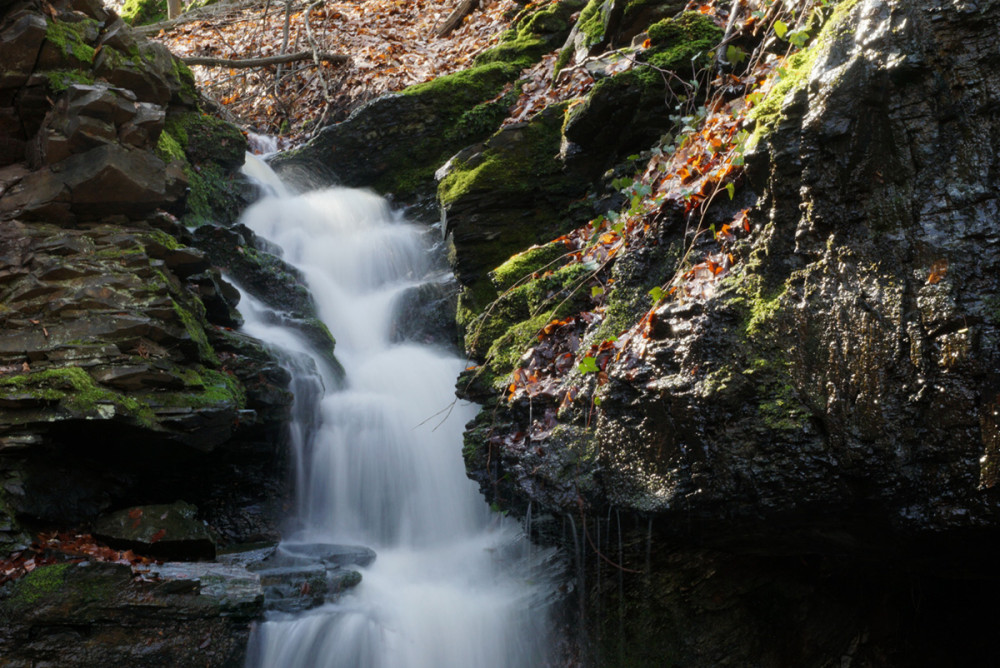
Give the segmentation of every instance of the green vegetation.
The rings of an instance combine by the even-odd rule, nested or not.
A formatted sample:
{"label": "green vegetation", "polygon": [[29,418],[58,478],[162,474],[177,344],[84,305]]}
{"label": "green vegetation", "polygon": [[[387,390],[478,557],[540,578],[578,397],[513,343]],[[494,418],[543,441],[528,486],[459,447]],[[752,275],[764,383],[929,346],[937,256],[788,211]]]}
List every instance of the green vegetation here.
{"label": "green vegetation", "polygon": [[646,60],[653,67],[666,70],[681,72],[696,70],[707,64],[709,58],[708,53],[722,40],[723,32],[709,17],[697,12],[685,12],[676,18],[665,19],[650,26],[648,30],[650,47],[645,53]]}
{"label": "green vegetation", "polygon": [[60,590],[65,583],[67,570],[75,565],[68,563],[59,563],[41,566],[16,581],[12,584],[8,605],[21,609],[27,608],[36,604],[43,598]]}
{"label": "green vegetation", "polygon": [[195,112],[169,116],[156,146],[157,155],[167,163],[180,162],[188,180],[189,190],[183,222],[189,226],[234,219],[242,204],[241,196],[228,168],[241,165],[246,147],[246,140],[237,128],[215,117]]}
{"label": "green vegetation", "polygon": [[149,407],[133,398],[112,390],[98,386],[91,376],[80,367],[66,367],[0,377],[0,396],[7,396],[16,400],[17,395],[26,395],[47,401],[58,402],[69,411],[82,415],[108,417],[107,409],[111,408],[112,414],[119,413],[133,418],[146,427],[155,428],[155,419]]}
{"label": "green vegetation", "polygon": [[487,369],[494,377],[504,377],[516,368],[521,354],[530,346],[541,329],[553,319],[565,317],[579,310],[586,296],[584,284],[592,271],[582,264],[573,264],[545,274],[506,291],[480,316],[469,327],[465,339],[466,349],[485,356]]}
{"label": "green vegetation", "polygon": [[497,291],[503,292],[513,287],[518,283],[527,280],[533,273],[552,268],[553,263],[566,254],[565,246],[561,243],[551,242],[546,244],[532,247],[514,255],[491,273],[490,278]]}
{"label": "green vegetation", "polygon": [[604,0],[590,0],[579,16],[578,21],[579,30],[587,37],[586,45],[590,46],[603,40],[606,28],[606,19],[602,11]]}
{"label": "green vegetation", "polygon": [[89,43],[87,32],[93,32],[96,38],[98,25],[97,21],[88,18],[74,23],[67,23],[53,19],[49,21],[46,33],[46,40],[58,46],[64,55],[71,57],[83,63],[92,63],[95,55],[95,50]]}
{"label": "green vegetation", "polygon": [[61,69],[43,72],[48,80],[50,91],[55,94],[65,91],[73,84],[81,84],[86,85],[93,84],[95,80],[93,76],[88,72],[80,70],[68,70]]}
{"label": "green vegetation", "polygon": [[556,158],[559,150],[564,111],[568,108],[568,103],[560,103],[549,107],[518,132],[517,141],[504,146],[488,145],[485,151],[473,161],[455,165],[452,170],[439,184],[438,195],[442,204],[446,205],[475,190],[531,191],[538,188],[538,179],[556,175],[559,171],[559,164]]}
{"label": "green vegetation", "polygon": [[454,125],[445,131],[445,139],[451,141],[459,140],[464,137],[486,136],[495,131],[507,116],[510,109],[519,97],[522,86],[518,82],[509,91],[497,99],[482,103],[462,113]]}
{"label": "green vegetation", "polygon": [[202,361],[214,364],[218,364],[219,361],[214,350],[208,341],[204,328],[199,318],[196,318],[188,309],[183,306],[174,298],[172,304],[175,312],[187,331],[189,337],[197,346],[199,356]]}
{"label": "green vegetation", "polygon": [[162,0],[125,0],[120,13],[121,18],[127,23],[134,26],[144,25],[158,22],[166,19],[166,3]]}
{"label": "green vegetation", "polygon": [[775,127],[781,116],[781,109],[785,99],[790,93],[802,89],[806,84],[817,57],[825,44],[840,35],[844,20],[859,0],[845,0],[837,5],[832,14],[825,22],[819,34],[809,47],[792,55],[779,71],[781,78],[771,89],[763,100],[752,109],[749,115],[757,123],[753,135],[747,145],[752,147]]}
{"label": "green vegetation", "polygon": [[570,16],[584,4],[582,0],[563,0],[556,2],[551,2],[531,11],[525,12],[515,20],[511,28],[504,33],[498,45],[479,54],[474,62],[478,65],[493,62],[505,62],[513,64],[523,69],[538,61],[541,57],[563,42],[571,30]]}

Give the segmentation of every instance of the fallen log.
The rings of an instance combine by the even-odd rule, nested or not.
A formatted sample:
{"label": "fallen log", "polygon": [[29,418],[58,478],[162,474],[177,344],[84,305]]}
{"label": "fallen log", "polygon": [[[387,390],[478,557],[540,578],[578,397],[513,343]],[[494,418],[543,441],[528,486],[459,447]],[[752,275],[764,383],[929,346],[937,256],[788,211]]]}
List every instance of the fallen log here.
{"label": "fallen log", "polygon": [[[308,59],[312,60],[314,55],[312,51],[302,51],[294,53],[263,57],[242,59],[232,59],[217,57],[205,57],[195,56],[180,58],[186,65],[196,65],[213,67],[249,68],[280,64]],[[350,61],[350,57],[340,54],[318,53],[315,57],[320,61],[335,64],[344,64]]]}
{"label": "fallen log", "polygon": [[457,8],[450,14],[436,33],[436,37],[440,38],[446,36],[460,25],[463,19],[479,6],[479,0],[463,0]]}

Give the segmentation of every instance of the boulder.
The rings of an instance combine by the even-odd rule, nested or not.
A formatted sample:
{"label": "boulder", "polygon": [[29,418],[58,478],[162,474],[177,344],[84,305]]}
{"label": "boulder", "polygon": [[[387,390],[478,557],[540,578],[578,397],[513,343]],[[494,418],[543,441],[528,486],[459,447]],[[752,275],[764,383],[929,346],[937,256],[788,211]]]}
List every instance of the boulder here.
{"label": "boulder", "polygon": [[204,521],[196,519],[198,509],[192,505],[179,501],[172,504],[139,506],[100,516],[94,524],[94,535],[117,549],[130,549],[142,554],[169,559],[214,559],[216,552],[215,540]]}
{"label": "boulder", "polygon": [[263,598],[258,577],[242,568],[217,564],[162,564],[134,574],[126,565],[93,562],[51,564],[40,567],[22,579],[0,588],[0,639],[5,661],[15,666],[56,662],[63,666],[124,665],[196,665],[233,666],[242,664],[249,635],[249,621],[262,614]]}

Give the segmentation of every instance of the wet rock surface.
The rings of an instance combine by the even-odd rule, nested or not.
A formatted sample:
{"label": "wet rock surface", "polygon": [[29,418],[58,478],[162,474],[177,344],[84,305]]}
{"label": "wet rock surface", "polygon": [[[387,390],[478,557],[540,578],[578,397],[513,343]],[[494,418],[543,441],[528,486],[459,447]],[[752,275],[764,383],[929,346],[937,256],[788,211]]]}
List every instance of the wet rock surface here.
{"label": "wet rock surface", "polygon": [[[998,40],[996,3],[862,2],[842,4],[814,46],[775,118],[760,119],[760,141],[747,163],[750,193],[704,222],[721,224],[735,210],[748,205],[753,232],[732,275],[708,299],[663,302],[649,318],[641,364],[608,367],[606,384],[577,373],[558,391],[596,392],[595,405],[569,408],[539,396],[509,402],[495,397],[506,382],[470,373],[459,383],[460,392],[488,403],[466,436],[466,462],[488,496],[503,507],[564,518],[535,527],[539,537],[571,546],[577,555],[596,665],[656,665],[667,655],[682,665],[935,665],[936,661],[988,664],[989,650],[979,636],[996,620],[989,599],[996,584],[989,564],[997,544],[996,450],[997,280],[995,115],[990,111],[1000,89],[995,60],[986,44]],[[663,210],[656,222],[658,247],[618,257],[606,312],[628,327],[638,319],[633,303],[670,279],[668,257],[687,248],[681,215]],[[904,601],[910,590],[926,592],[938,609]],[[755,632],[753,615],[789,635]]]}
{"label": "wet rock surface", "polygon": [[279,545],[276,550],[264,559],[249,565],[249,569],[258,575],[265,594],[265,609],[288,613],[300,612],[336,600],[343,591],[361,583],[362,574],[350,567],[366,567],[376,559],[376,553],[368,547],[331,544],[300,544],[292,543]]}
{"label": "wet rock surface", "polygon": [[[276,540],[287,492],[285,434],[291,402],[288,373],[261,343],[238,332],[240,293],[221,275],[227,255],[209,244],[199,248],[188,226],[223,229],[232,222],[251,191],[235,171],[242,163],[247,142],[238,129],[203,112],[190,71],[163,47],[134,36],[118,16],[95,1],[0,3],[0,480],[0,560],[25,548],[36,531],[55,528],[98,533],[109,543],[147,556],[189,560],[214,558],[217,547]],[[244,567],[209,564],[169,565],[135,576],[123,565],[61,563],[42,567],[0,589],[0,663],[7,665],[241,665],[251,620],[264,612],[260,580]],[[232,245],[261,259],[245,273],[252,277],[281,262],[251,242]],[[271,282],[291,295],[301,285],[283,276]],[[311,327],[332,355],[333,341],[317,321]],[[308,297],[301,295],[302,319],[315,318]]]}
{"label": "wet rock surface", "polygon": [[125,565],[93,562],[55,564],[41,567],[22,579],[0,588],[0,640],[5,665],[20,667],[49,664],[78,667],[100,665],[192,665],[241,666],[249,631],[249,622],[262,613],[263,594],[258,577],[244,568],[215,564],[161,564],[136,575]]}

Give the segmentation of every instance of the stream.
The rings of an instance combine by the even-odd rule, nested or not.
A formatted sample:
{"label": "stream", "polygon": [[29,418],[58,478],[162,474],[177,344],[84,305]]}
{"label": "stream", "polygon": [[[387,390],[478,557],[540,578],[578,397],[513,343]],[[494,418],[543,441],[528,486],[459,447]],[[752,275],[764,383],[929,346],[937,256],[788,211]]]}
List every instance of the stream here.
{"label": "stream", "polygon": [[269,193],[245,212],[241,222],[282,250],[283,258],[301,271],[315,299],[319,316],[335,335],[342,376],[294,331],[281,325],[282,316],[247,296],[241,304],[246,332],[264,341],[288,361],[295,401],[291,437],[296,469],[296,507],[280,551],[294,553],[331,545],[366,546],[378,555],[369,565],[357,567],[363,581],[334,601],[300,613],[273,612],[253,631],[247,666],[294,668],[528,668],[547,664],[552,643],[550,613],[556,593],[555,555],[530,544],[517,524],[489,510],[475,484],[466,477],[461,451],[463,426],[475,415],[477,406],[455,402],[454,380],[467,363],[451,351],[394,336],[414,324],[395,320],[400,300],[418,286],[450,279],[435,230],[409,223],[382,198],[368,192],[339,188],[292,194],[263,162],[248,155],[247,173]]}

